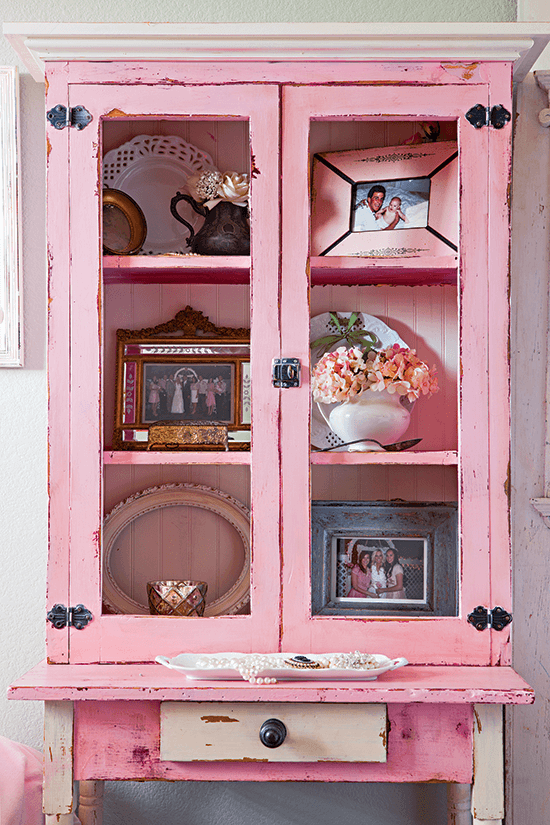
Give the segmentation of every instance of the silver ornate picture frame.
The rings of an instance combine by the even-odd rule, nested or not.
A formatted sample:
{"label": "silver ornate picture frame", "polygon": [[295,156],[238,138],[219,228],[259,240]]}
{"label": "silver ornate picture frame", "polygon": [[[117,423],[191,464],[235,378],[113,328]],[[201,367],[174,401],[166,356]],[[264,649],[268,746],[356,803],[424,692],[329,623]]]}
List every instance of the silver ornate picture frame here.
{"label": "silver ornate picture frame", "polygon": [[[456,616],[458,607],[458,575],[459,561],[458,510],[456,502],[405,502],[401,500],[385,502],[339,501],[312,501],[312,540],[311,559],[312,615],[361,616],[385,616],[398,615],[403,617]],[[383,583],[376,579],[373,568],[377,552],[383,555]],[[361,596],[361,576],[353,578],[362,562],[366,592]],[[391,562],[398,565],[392,573],[388,568],[390,550],[394,553]],[[403,589],[397,593],[395,570],[401,573],[400,585]]]}

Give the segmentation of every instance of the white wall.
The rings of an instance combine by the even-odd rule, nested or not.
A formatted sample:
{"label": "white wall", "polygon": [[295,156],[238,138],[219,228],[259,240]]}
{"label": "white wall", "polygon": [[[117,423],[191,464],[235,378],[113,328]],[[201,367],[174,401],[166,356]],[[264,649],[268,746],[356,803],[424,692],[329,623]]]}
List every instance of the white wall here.
{"label": "white wall", "polygon": [[[3,614],[0,623],[0,649],[3,666],[0,678],[0,734],[40,748],[42,733],[42,707],[39,703],[7,702],[4,695],[8,684],[44,657],[45,579],[47,532],[46,252],[44,230],[44,131],[43,86],[34,82],[21,66],[21,128],[23,188],[23,238],[26,366],[19,370],[0,370],[0,442],[2,446],[0,477],[0,572],[3,583]],[[445,789],[437,786],[378,786],[226,783],[214,784],[108,783],[105,825],[144,825],[151,822],[200,824],[223,820],[228,825],[238,822],[244,825],[285,825],[289,823],[328,825],[344,819],[350,825],[436,825],[445,823]],[[2,0],[2,21],[267,21],[489,21],[515,20],[516,6],[511,0],[427,0],[413,5],[402,0],[350,0],[336,4],[328,0],[280,1],[276,5],[252,0],[234,0],[232,5],[169,0],[155,6],[142,0],[119,6],[105,0],[31,0]],[[525,406],[531,398],[528,426],[533,426],[531,452],[525,457],[521,452],[513,481],[521,491],[521,551],[525,553],[532,539],[541,554],[550,536],[526,499],[542,494],[540,460],[544,436],[542,402],[544,391],[546,347],[546,268],[526,272],[522,265],[518,285],[521,292],[528,281],[535,297],[531,317],[517,316],[517,323],[529,327],[519,335],[522,346],[521,375],[529,367],[531,379],[527,395],[518,383],[518,403]],[[539,728],[544,737],[543,698],[539,710],[523,709],[514,726],[514,748],[518,740],[518,773],[522,764],[531,764],[522,728]],[[529,818],[524,815],[523,798],[534,794],[516,790],[514,825],[542,825],[545,821],[535,793]],[[533,611],[545,611],[540,579],[531,577]],[[530,680],[538,647],[519,657],[523,675]],[[0,39],[0,65],[19,63],[7,42]],[[548,676],[537,675],[542,698],[549,693]],[[517,617],[514,624],[525,631],[528,621]],[[538,748],[543,758],[540,781],[549,755]],[[540,220],[534,226],[542,232]]]}

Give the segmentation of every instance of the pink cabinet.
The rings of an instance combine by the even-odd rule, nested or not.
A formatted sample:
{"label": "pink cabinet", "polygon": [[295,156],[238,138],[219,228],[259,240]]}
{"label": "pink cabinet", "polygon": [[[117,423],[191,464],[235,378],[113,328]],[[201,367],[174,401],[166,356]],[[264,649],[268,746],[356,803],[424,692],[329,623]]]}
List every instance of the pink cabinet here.
{"label": "pink cabinet", "polygon": [[[47,700],[45,810],[51,821],[69,821],[73,777],[82,781],[83,822],[99,821],[99,779],[290,779],[473,782],[474,821],[502,819],[501,704],[533,702],[532,691],[509,666],[511,604],[508,517],[508,200],[511,148],[512,77],[521,80],[550,34],[511,24],[458,32],[433,23],[425,32],[368,27],[252,27],[184,26],[56,26],[50,42],[39,27],[12,24],[8,34],[38,79],[46,71],[48,119],[80,118],[79,128],[47,127],[50,426],[50,510],[48,659],[11,687],[13,698]],[[371,343],[374,351],[411,349],[437,373],[439,392],[415,399],[411,374],[371,372],[369,382],[397,379],[411,424],[400,435],[378,441],[414,441],[404,450],[363,450],[333,422],[331,408],[312,400],[312,370],[326,351]],[[411,665],[374,681],[285,681],[275,685],[187,680],[155,663],[156,656],[224,652],[311,654],[354,651],[406,658]],[[247,749],[262,701],[266,712],[302,721],[306,739],[320,729],[317,713],[351,723],[355,703],[374,740],[344,769],[320,742],[258,772]],[[227,234],[250,219],[250,254],[206,254],[187,244],[188,228],[173,216],[171,201],[192,175],[215,169],[232,180],[222,197],[241,212],[219,223]],[[202,703],[224,702],[243,726],[234,743],[220,731],[223,756],[194,761],[162,738],[164,720],[204,725]],[[205,616],[150,615],[146,585],[157,580],[198,580],[208,582]],[[174,207],[197,234],[204,219],[183,199]],[[450,822],[466,815],[460,789],[450,795]],[[123,718],[116,765],[105,746]],[[219,190],[202,190],[203,198],[219,199]],[[72,608],[73,626],[66,625],[63,608]]]}
{"label": "pink cabinet", "polygon": [[[61,98],[88,111],[90,123],[80,130],[49,130],[50,221],[52,522],[50,604],[84,605],[94,617],[84,630],[49,628],[49,657],[56,662],[154,661],[155,655],[218,650],[319,652],[349,648],[405,656],[413,663],[488,664],[505,649],[509,631],[477,631],[467,618],[477,606],[510,608],[507,537],[507,372],[506,211],[491,206],[506,201],[511,128],[475,127],[467,113],[493,103],[492,85],[510,85],[510,64],[464,72],[426,65],[201,66],[175,62],[168,75],[153,64],[119,66],[117,76],[96,67],[90,79],[82,63],[49,67],[48,110]],[[438,369],[439,394],[415,403],[406,437],[420,442],[404,452],[322,451],[332,436],[311,396],[309,373],[320,354],[309,346],[331,314],[359,313],[358,327],[384,323],[391,342],[401,340]],[[161,356],[154,348],[160,332],[147,345],[123,345],[124,365],[117,368],[117,329],[129,335],[167,322],[188,305],[219,327],[250,328],[250,359],[246,365],[251,401],[249,449],[233,450],[238,421],[199,409],[172,413],[163,390],[154,410],[149,389],[178,375],[225,370],[233,403],[242,398],[244,379],[214,345],[211,355]],[[187,229],[170,214],[170,201],[193,171],[209,166],[250,175],[250,256],[198,255],[186,247]],[[223,600],[244,568],[246,581],[240,603],[180,622],[148,615],[146,582],[160,579],[205,579],[211,601]],[[353,546],[397,548],[408,585],[401,599],[348,599]],[[101,254],[102,227],[112,216],[101,195],[105,185],[132,196],[146,216],[147,234],[143,250],[132,257]],[[150,425],[162,421],[229,421],[230,450],[152,450]],[[380,233],[352,226],[374,181],[403,201],[401,225]],[[228,514],[212,510],[210,489],[250,509],[249,547],[227,535]],[[282,356],[299,360],[302,380],[296,388],[274,387],[271,363]],[[432,506],[443,505],[453,526],[438,538]],[[376,518],[360,507],[349,530],[340,522],[348,504],[375,506]],[[143,491],[177,485],[180,498],[170,504]],[[314,529],[318,501],[324,501],[328,528]],[[203,488],[203,501],[187,501],[188,484]],[[397,524],[391,522],[395,501],[409,505]],[[186,203],[179,211],[199,229],[201,221]],[[122,507],[122,525],[113,531],[111,510]],[[499,90],[499,104],[510,111],[512,101]],[[439,139],[422,143],[423,128]],[[61,204],[59,180],[67,181]]]}

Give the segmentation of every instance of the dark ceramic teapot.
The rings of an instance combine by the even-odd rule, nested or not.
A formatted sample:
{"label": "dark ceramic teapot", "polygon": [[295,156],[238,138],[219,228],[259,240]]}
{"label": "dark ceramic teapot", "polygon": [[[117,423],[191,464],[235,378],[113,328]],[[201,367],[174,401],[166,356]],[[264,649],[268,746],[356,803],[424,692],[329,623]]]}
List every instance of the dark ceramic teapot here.
{"label": "dark ceramic teapot", "polygon": [[[189,229],[190,234],[187,240],[187,244],[192,252],[204,255],[248,255],[250,251],[250,232],[247,214],[247,209],[227,201],[221,201],[211,209],[195,201],[190,195],[178,192],[171,200],[170,207],[172,215]],[[199,231],[195,234],[193,227],[178,214],[176,206],[182,200],[188,202],[197,213],[205,218],[205,222]]]}

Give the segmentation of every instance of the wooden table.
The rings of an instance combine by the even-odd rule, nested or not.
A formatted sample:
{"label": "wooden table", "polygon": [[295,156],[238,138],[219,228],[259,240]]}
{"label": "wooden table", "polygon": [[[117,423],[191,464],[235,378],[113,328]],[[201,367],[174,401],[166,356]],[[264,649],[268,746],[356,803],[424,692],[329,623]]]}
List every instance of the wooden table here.
{"label": "wooden table", "polygon": [[[47,824],[69,825],[73,802],[73,779],[80,780],[79,814],[83,825],[100,825],[103,780],[183,780],[401,782],[447,782],[449,786],[449,823],[468,823],[470,804],[475,824],[502,822],[504,801],[502,705],[531,703],[535,700],[532,689],[509,667],[428,667],[410,666],[387,673],[374,682],[283,682],[267,685],[254,685],[242,682],[190,682],[181,674],[158,665],[48,665],[43,661],[9,688],[10,699],[45,700],[45,781],[44,800]],[[315,714],[315,728],[319,728],[325,706],[338,707],[342,718],[357,706],[357,717],[365,705],[388,710],[384,734],[384,762],[330,761],[330,756],[318,755],[313,741],[311,761],[276,761],[278,752],[267,749],[265,758],[247,757],[246,739],[239,738],[245,725],[230,726],[235,730],[235,757],[217,762],[215,748],[209,760],[171,761],[162,757],[161,719],[165,703],[183,703],[196,709],[201,720],[245,723],[252,710],[258,711],[258,703],[265,703],[266,715],[272,715],[274,704],[303,704],[303,724],[307,729],[308,717]],[[342,744],[342,729],[332,715],[333,741]],[[301,732],[291,729],[295,742]],[[223,713],[213,703],[222,703]]]}

